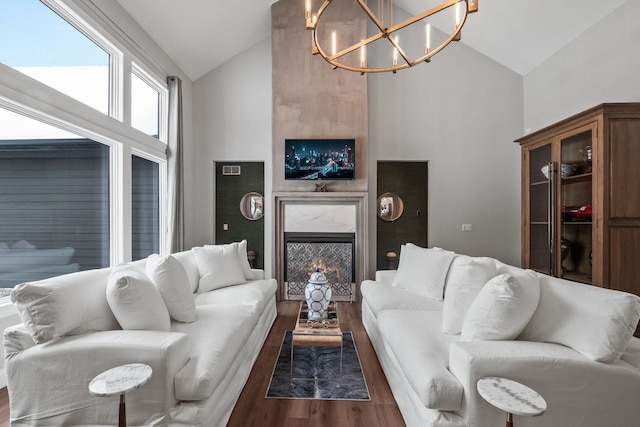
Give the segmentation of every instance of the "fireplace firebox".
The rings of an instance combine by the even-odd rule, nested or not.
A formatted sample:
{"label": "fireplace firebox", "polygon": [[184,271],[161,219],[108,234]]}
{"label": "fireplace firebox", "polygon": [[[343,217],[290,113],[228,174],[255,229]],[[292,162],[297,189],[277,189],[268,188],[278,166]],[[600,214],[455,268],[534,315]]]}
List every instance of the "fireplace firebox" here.
{"label": "fireplace firebox", "polygon": [[317,269],[325,274],[332,288],[333,298],[352,301],[354,292],[355,278],[355,233],[316,233],[286,232],[285,237],[285,266],[284,270],[287,295],[288,299],[304,299],[304,290],[311,274]]}

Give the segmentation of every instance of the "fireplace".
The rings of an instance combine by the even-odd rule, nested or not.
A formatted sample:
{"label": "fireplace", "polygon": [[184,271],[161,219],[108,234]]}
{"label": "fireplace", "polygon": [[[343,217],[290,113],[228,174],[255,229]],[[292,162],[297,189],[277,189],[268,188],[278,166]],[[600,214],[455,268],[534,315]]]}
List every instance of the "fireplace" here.
{"label": "fireplace", "polygon": [[304,288],[315,265],[319,264],[325,268],[325,274],[332,285],[333,299],[345,301],[360,301],[359,286],[364,279],[368,269],[368,260],[367,193],[353,192],[314,192],[310,193],[293,192],[289,193],[274,193],[274,276],[279,283],[278,299],[297,300],[304,299]]}
{"label": "fireplace", "polygon": [[355,233],[305,233],[295,232],[293,233],[285,233],[285,257],[284,279],[286,286],[286,292],[288,299],[294,299],[303,298],[306,285],[312,273],[317,269],[325,274],[331,286],[333,299],[347,299],[351,301],[353,297],[355,284]]}

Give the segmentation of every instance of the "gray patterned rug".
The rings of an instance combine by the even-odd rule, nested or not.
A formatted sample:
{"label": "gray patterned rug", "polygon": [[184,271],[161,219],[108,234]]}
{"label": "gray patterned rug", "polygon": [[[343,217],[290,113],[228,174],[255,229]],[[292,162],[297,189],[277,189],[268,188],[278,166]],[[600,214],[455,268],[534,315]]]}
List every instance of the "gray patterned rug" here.
{"label": "gray patterned rug", "polygon": [[294,347],[294,366],[291,370],[291,331],[286,331],[266,396],[268,398],[340,400],[370,400],[369,392],[362,371],[359,357],[353,341],[352,332],[344,332],[343,337],[342,372],[340,374],[340,347],[318,347],[298,346]]}

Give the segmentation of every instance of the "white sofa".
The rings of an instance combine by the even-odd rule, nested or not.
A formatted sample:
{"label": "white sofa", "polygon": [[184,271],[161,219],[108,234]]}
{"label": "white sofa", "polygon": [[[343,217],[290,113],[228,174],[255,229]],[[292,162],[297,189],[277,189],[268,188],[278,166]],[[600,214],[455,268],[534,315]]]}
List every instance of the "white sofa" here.
{"label": "white sofa", "polygon": [[[253,270],[247,265],[226,256],[230,250],[244,249],[246,263],[246,246],[234,245],[207,246],[163,257],[157,256],[124,266],[79,272],[38,282],[18,285],[11,296],[23,322],[5,330],[4,344],[12,426],[33,425],[114,425],[118,418],[118,397],[95,397],[88,392],[88,385],[95,376],[107,369],[127,363],[146,363],[153,369],[152,378],[143,386],[126,395],[128,425],[225,426],[276,316],[275,294],[277,286],[274,279],[265,279],[263,270]],[[221,249],[214,260],[204,257],[195,250]],[[239,279],[236,271],[239,264],[241,270]]]}
{"label": "white sofa", "polygon": [[387,379],[407,426],[468,427],[494,427],[505,423],[505,413],[488,404],[477,392],[477,381],[483,377],[494,376],[516,380],[538,391],[546,400],[549,409],[539,417],[515,417],[515,425],[545,427],[599,427],[613,425],[640,425],[640,339],[632,337],[640,315],[640,298],[634,295],[568,281],[520,269],[490,258],[474,258],[434,248],[426,249],[407,244],[402,247],[398,270],[378,271],[375,280],[362,282],[362,319]]}

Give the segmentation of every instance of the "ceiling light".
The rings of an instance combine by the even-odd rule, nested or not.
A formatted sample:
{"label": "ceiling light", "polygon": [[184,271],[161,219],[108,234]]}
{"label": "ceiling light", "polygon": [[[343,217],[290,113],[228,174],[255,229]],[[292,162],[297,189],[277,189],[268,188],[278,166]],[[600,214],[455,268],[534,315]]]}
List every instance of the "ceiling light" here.
{"label": "ceiling light", "polygon": [[[348,41],[345,34],[342,38],[338,29],[331,29],[330,47],[325,49],[318,40],[325,40],[318,35],[318,26],[326,27],[331,25],[327,20],[325,13],[334,2],[354,0],[325,0],[316,13],[312,13],[311,0],[305,0],[305,14],[306,28],[312,31],[312,53],[318,54],[334,67],[361,73],[392,72],[408,68],[423,62],[429,62],[432,57],[443,49],[452,41],[458,41],[461,37],[461,30],[466,21],[468,14],[478,11],[478,0],[449,0],[398,23],[393,22],[393,0],[377,0],[376,14],[368,5],[366,0],[355,0],[375,28],[375,34],[356,42]],[[368,64],[368,49],[376,42],[378,50],[381,44],[386,42],[389,50],[388,62],[375,65]],[[410,26],[423,25],[423,30],[411,33],[410,42],[415,46],[417,34],[419,34],[421,50],[417,55],[402,47],[410,45],[404,32],[401,43],[398,33],[404,31]],[[445,33],[443,37],[440,32],[433,34],[431,20],[438,19],[438,28]]]}

